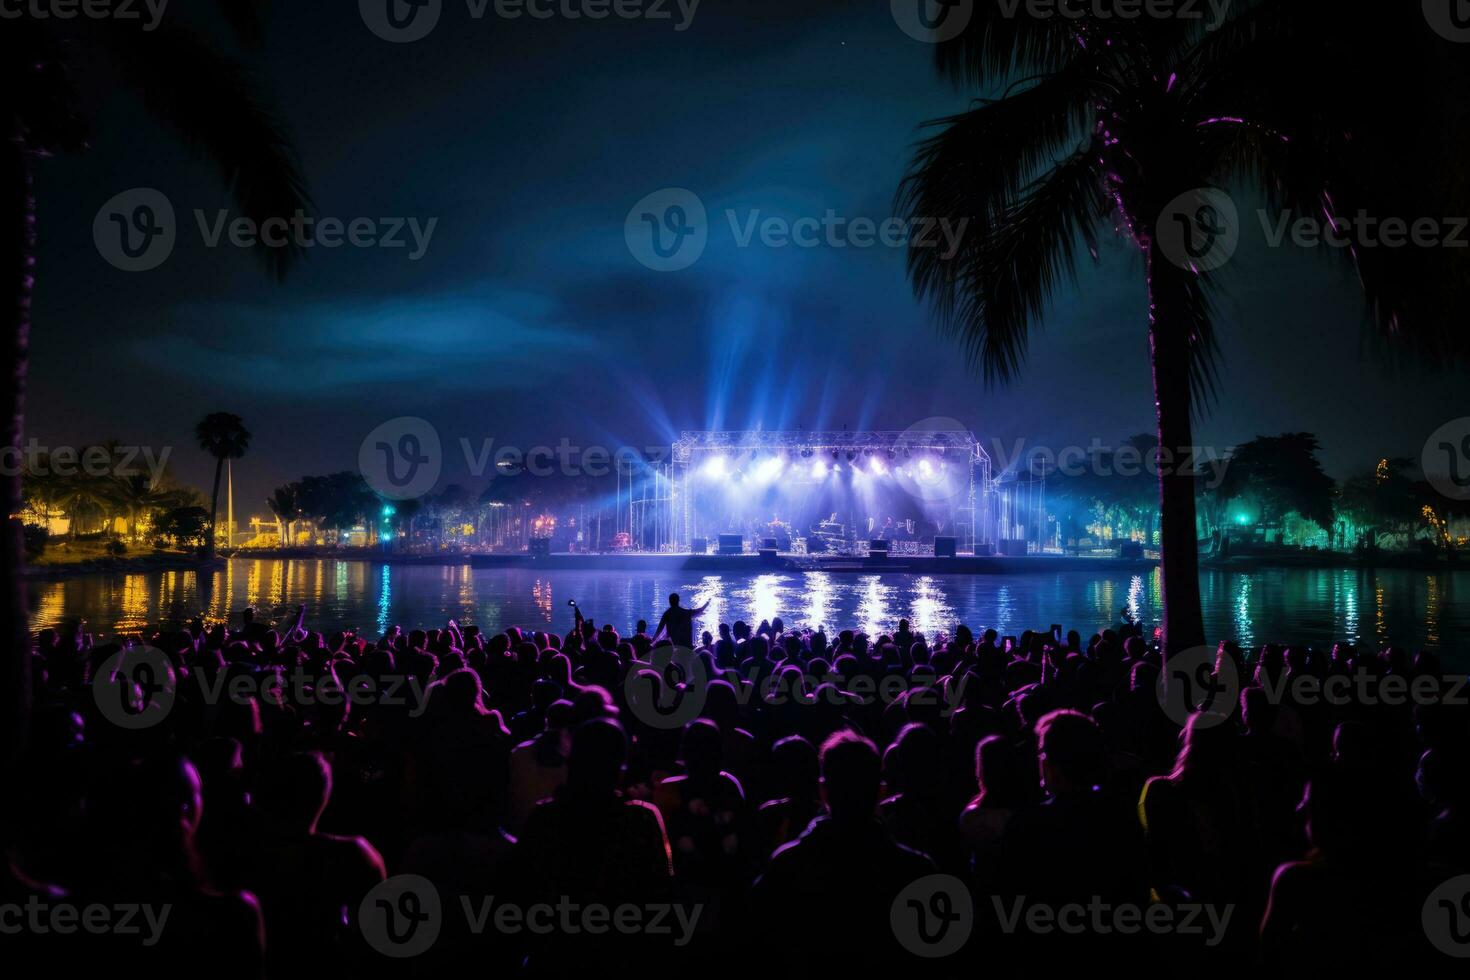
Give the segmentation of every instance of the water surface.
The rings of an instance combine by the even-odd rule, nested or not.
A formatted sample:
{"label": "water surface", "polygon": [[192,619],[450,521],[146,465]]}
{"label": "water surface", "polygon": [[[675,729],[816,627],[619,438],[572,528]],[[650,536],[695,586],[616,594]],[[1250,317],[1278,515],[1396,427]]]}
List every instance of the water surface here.
{"label": "water surface", "polygon": [[[700,628],[741,619],[754,623],[779,616],[789,624],[886,631],[906,617],[926,636],[963,622],[973,629],[993,627],[1004,635],[1059,622],[1086,635],[1115,622],[1126,604],[1151,623],[1160,616],[1159,572],[1141,574],[1071,571],[1016,575],[952,575],[823,573],[718,573],[509,569],[472,569],[469,565],[409,566],[356,561],[236,559],[214,572],[175,571],[90,576],[30,585],[38,626],[80,616],[102,635],[136,630],[150,623],[181,623],[201,611],[210,620],[236,618],[241,607],[254,604],[267,619],[289,619],[298,603],[309,604],[311,625],[321,628],[352,626],[375,635],[393,623],[411,627],[442,624],[448,617],[494,630],[506,625],[563,630],[571,623],[566,600],[575,599],[589,616],[625,631],[641,618],[656,621],[670,592],[679,591],[687,604],[710,603]],[[1205,571],[1201,579],[1207,637],[1253,644],[1274,640],[1323,644],[1339,639],[1465,653],[1470,632],[1470,573],[1340,569],[1263,569],[1246,572]]]}

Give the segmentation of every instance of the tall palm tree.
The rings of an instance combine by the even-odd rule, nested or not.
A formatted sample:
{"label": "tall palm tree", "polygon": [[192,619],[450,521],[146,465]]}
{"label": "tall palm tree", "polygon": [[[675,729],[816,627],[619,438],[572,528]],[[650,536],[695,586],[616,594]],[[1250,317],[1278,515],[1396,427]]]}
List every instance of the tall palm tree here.
{"label": "tall palm tree", "polygon": [[225,461],[239,459],[244,456],[249,447],[252,434],[243,426],[243,421],[239,416],[229,413],[211,413],[197,424],[195,434],[199,447],[217,460],[211,499],[209,538],[204,552],[210,557],[215,554],[218,501],[221,479]]}
{"label": "tall palm tree", "polygon": [[[1412,139],[1462,143],[1463,126],[1439,126],[1421,66],[1443,65],[1442,41],[1424,26],[1417,3],[1358,11],[1322,0],[1242,0],[1217,31],[1187,19],[1101,18],[1075,4],[1074,16],[1028,17],[1025,5],[977,4],[964,31],[936,46],[938,69],[955,83],[999,94],[958,115],[935,121],[939,131],[921,142],[897,196],[899,210],[913,218],[968,217],[957,251],[911,246],[908,273],[917,295],[931,303],[942,331],[957,337],[988,382],[1006,382],[1020,373],[1030,332],[1055,292],[1073,276],[1080,246],[1097,258],[1100,233],[1115,229],[1137,250],[1148,295],[1147,328],[1160,447],[1178,453],[1193,445],[1192,418],[1212,401],[1218,348],[1210,302],[1220,278],[1203,263],[1173,262],[1160,233],[1182,203],[1193,202],[1193,215],[1212,200],[1198,191],[1241,184],[1277,214],[1287,210],[1337,224],[1363,207],[1380,216],[1464,214],[1425,204],[1453,178],[1438,172],[1419,182],[1402,179],[1406,160],[1416,160]],[[1409,341],[1427,354],[1462,351],[1422,284],[1453,259],[1445,249],[1337,250],[1356,263],[1373,324],[1390,340]],[[1187,472],[1167,472],[1159,480],[1165,649],[1170,653],[1203,644],[1195,513],[1195,478]],[[1417,160],[1457,159],[1420,152]],[[1443,289],[1463,278],[1441,277]]]}
{"label": "tall palm tree", "polygon": [[[16,449],[24,445],[25,395],[34,283],[37,210],[32,180],[36,163],[57,152],[80,150],[87,146],[87,129],[70,76],[69,62],[109,64],[115,73],[107,90],[125,89],[140,97],[147,111],[177,133],[197,156],[214,166],[240,211],[260,224],[272,217],[289,218],[310,204],[287,132],[250,71],[182,24],[173,10],[147,33],[136,22],[116,19],[7,19],[0,33],[0,202],[0,293],[5,294],[8,325],[0,344],[0,447]],[[5,646],[0,724],[8,758],[16,758],[26,739],[30,687],[30,637],[22,568],[23,544],[18,514],[21,491],[19,477],[0,479],[0,516],[6,518],[0,542],[0,639]],[[258,0],[216,0],[216,6],[237,36],[249,43],[259,39]],[[300,254],[293,248],[258,250],[271,272],[281,276]]]}

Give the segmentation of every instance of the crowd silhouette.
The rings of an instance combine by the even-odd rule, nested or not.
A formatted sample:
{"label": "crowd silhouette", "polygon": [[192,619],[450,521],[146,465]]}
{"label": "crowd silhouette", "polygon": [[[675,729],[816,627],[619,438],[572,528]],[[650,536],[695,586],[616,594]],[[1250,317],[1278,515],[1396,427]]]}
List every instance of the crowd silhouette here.
{"label": "crowd silhouette", "polygon": [[[923,636],[904,623],[880,636],[735,622],[682,647],[638,624],[630,636],[578,614],[568,631],[395,628],[378,638],[311,630],[303,611],[277,631],[253,615],[98,644],[75,628],[43,630],[36,639],[34,728],[6,817],[0,946],[33,950],[58,968],[137,963],[222,976],[424,975],[467,964],[510,973],[578,976],[605,972],[812,975],[901,970],[952,977],[988,968],[1026,977],[1109,965],[1235,975],[1247,970],[1385,969],[1448,962],[1425,901],[1443,883],[1470,871],[1470,713],[1436,656],[1340,645],[1330,649],[1220,644],[1212,673],[1241,683],[1185,718],[1172,717],[1158,691],[1165,661],[1131,620],[1091,636],[1034,631],[1007,643],[992,630]],[[403,875],[432,885],[440,920],[433,943],[409,957],[384,956],[363,919],[370,894]],[[679,929],[505,928],[469,913],[490,896],[519,908],[675,908]],[[1341,675],[1418,685],[1415,699],[1301,697],[1301,681]],[[118,909],[146,905],[139,930],[60,928],[54,907]],[[1470,908],[1449,901],[1446,941],[1470,943]],[[930,947],[959,929],[943,956]]]}

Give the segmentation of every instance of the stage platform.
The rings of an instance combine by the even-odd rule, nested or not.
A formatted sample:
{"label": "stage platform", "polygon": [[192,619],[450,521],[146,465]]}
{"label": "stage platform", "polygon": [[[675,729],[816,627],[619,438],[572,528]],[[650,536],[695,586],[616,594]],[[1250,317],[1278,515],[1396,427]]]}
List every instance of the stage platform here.
{"label": "stage platform", "polygon": [[926,574],[1005,575],[1089,571],[1127,573],[1151,571],[1157,564],[1157,560],[1041,555],[1017,557],[960,555],[952,559],[929,556],[892,556],[880,558],[778,554],[769,558],[758,554],[718,555],[627,553],[587,554],[554,553],[540,557],[524,554],[479,554],[468,556],[473,568],[534,568],[552,570],[675,571],[698,573],[736,572],[748,574],[817,571],[836,573],[869,574],[883,572]]}

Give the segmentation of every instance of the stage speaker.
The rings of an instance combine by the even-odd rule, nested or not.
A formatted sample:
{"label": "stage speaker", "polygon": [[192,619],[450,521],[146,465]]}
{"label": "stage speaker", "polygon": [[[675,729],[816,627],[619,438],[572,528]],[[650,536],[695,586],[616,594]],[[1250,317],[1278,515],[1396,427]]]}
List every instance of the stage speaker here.
{"label": "stage speaker", "polygon": [[778,543],[776,537],[765,537],[762,541],[761,549],[774,551],[778,549]]}
{"label": "stage speaker", "polygon": [[779,552],[774,548],[762,548],[758,550],[759,560],[764,564],[780,564]]}
{"label": "stage speaker", "polygon": [[1120,558],[1128,560],[1141,560],[1144,556],[1142,543],[1131,541],[1120,542],[1118,548]]}
{"label": "stage speaker", "polygon": [[881,554],[886,555],[889,549],[889,542],[886,540],[874,539],[869,542],[869,552],[872,554]]}
{"label": "stage speaker", "polygon": [[957,548],[956,538],[952,536],[936,536],[934,542],[935,558],[956,558]]}
{"label": "stage speaker", "polygon": [[1027,541],[1024,539],[1002,539],[1000,542],[1000,554],[1009,557],[1022,557],[1027,555]]}
{"label": "stage speaker", "polygon": [[744,543],[742,534],[722,534],[718,538],[718,553],[722,555],[738,555],[744,552]]}
{"label": "stage speaker", "polygon": [[974,554],[978,557],[990,557],[995,555],[995,545],[991,542],[982,542],[976,544],[974,548]]}
{"label": "stage speaker", "polygon": [[704,537],[693,537],[691,540],[691,554],[702,555],[707,553],[709,546],[708,539]]}
{"label": "stage speaker", "polygon": [[529,548],[531,556],[537,558],[549,557],[550,554],[551,538],[531,538],[529,544]]}

